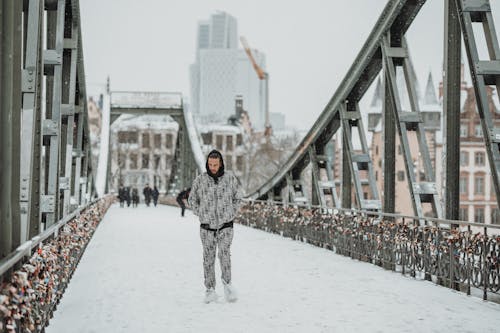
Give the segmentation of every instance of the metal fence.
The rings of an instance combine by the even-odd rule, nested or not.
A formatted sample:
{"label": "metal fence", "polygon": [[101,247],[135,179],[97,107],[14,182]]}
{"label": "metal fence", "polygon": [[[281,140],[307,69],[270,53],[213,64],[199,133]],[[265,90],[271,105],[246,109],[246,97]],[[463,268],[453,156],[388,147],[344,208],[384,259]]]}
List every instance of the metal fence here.
{"label": "metal fence", "polygon": [[54,312],[92,236],[103,216],[114,199],[111,195],[92,203],[57,223],[40,235],[25,243],[12,254],[0,262],[0,272],[2,272],[3,281],[0,287],[0,332],[16,333],[43,332]]}
{"label": "metal fence", "polygon": [[307,208],[294,206],[284,206],[275,202],[247,201],[235,222],[332,250],[339,254],[370,263],[417,278],[431,281],[444,286],[465,292],[469,295],[473,294],[500,303],[500,275],[499,271],[500,245],[500,226],[454,221],[396,215],[362,211],[337,209],[333,210],[316,207]]}

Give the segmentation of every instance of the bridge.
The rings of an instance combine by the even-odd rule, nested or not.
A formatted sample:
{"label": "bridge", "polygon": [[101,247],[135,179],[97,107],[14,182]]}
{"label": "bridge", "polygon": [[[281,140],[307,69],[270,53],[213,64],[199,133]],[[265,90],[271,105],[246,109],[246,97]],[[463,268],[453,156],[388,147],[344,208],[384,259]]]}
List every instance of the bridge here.
{"label": "bridge", "polygon": [[[446,0],[443,97],[444,161],[443,180],[435,172],[425,131],[425,120],[417,99],[411,48],[405,36],[426,0],[389,0],[354,62],[314,124],[278,172],[247,196],[237,219],[234,253],[237,264],[235,274],[241,282],[242,300],[235,304],[216,304],[207,311],[197,300],[197,266],[197,222],[190,214],[185,221],[176,216],[174,207],[139,207],[136,211],[116,206],[110,186],[110,127],[120,114],[159,114],[171,116],[179,125],[167,192],[173,196],[206,168],[196,125],[178,93],[110,92],[104,97],[101,155],[95,168],[90,138],[79,2],[67,0],[4,0],[0,5],[0,124],[1,128],[0,265],[0,329],[6,332],[81,331],[196,331],[206,327],[223,330],[342,331],[413,331],[445,329],[491,331],[499,330],[500,250],[500,225],[460,221],[460,83],[461,47],[465,49],[473,85],[482,138],[498,208],[500,204],[500,128],[496,127],[489,97],[500,85],[500,50],[490,0]],[[378,76],[382,78],[383,113],[375,116],[383,120],[383,187],[377,185],[373,153],[368,146],[360,101]],[[406,216],[396,213],[396,141],[399,141],[413,214]],[[342,141],[341,175],[336,174],[328,146],[335,135]],[[489,59],[479,58],[476,26],[482,26]],[[401,86],[397,82],[397,72],[402,71],[410,106],[403,106]],[[437,181],[446,186],[445,197],[440,197]],[[228,311],[228,322],[216,315]],[[163,319],[162,309],[171,314]],[[457,325],[455,318],[467,319]]]}

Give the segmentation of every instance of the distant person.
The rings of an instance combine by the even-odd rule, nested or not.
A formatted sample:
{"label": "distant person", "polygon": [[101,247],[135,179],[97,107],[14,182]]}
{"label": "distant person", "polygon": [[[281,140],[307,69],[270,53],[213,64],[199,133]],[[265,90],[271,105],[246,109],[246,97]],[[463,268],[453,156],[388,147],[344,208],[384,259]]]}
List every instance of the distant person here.
{"label": "distant person", "polygon": [[119,198],[120,207],[124,207],[125,196],[124,195],[124,190],[123,186],[120,186],[118,190],[118,200]]}
{"label": "distant person", "polygon": [[179,193],[176,199],[177,202],[181,208],[181,216],[184,217],[185,210],[186,206],[185,201],[187,201],[188,200],[191,189],[192,188],[187,188]]}
{"label": "distant person", "polygon": [[157,205],[159,196],[159,192],[156,186],[155,185],[152,191],[152,197],[155,208]]}
{"label": "distant person", "polygon": [[133,188],[132,191],[132,205],[133,207],[137,207],[139,202],[139,197],[137,188]]}
{"label": "distant person", "polygon": [[231,283],[231,272],[230,249],[233,237],[233,220],[237,215],[241,200],[240,184],[235,176],[224,172],[223,158],[220,152],[216,150],[212,150],[207,157],[206,172],[197,176],[193,183],[188,202],[194,214],[198,216],[200,221],[200,235],[203,248],[204,283],[206,288],[205,303],[209,303],[218,299],[215,290],[215,259],[217,246],[222,274],[222,279],[226,301],[233,302],[237,300],[237,295]]}
{"label": "distant person", "polygon": [[149,206],[151,201],[152,191],[153,190],[149,187],[149,183],[148,185],[147,183],[143,190],[143,193],[145,200],[146,205]]}
{"label": "distant person", "polygon": [[127,207],[130,207],[131,202],[131,198],[130,187],[126,187],[124,191],[125,199],[125,200],[127,203]]}

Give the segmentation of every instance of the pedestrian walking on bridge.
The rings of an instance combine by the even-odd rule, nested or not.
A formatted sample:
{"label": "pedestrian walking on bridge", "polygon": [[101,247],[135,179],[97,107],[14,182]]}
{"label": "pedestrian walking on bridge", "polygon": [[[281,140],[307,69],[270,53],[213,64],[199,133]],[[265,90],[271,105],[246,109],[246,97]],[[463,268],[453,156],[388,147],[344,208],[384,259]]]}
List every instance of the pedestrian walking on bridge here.
{"label": "pedestrian walking on bridge", "polygon": [[198,176],[193,182],[188,202],[194,214],[198,216],[200,221],[200,234],[203,250],[204,282],[206,288],[205,303],[214,302],[218,298],[215,289],[215,258],[217,247],[222,273],[222,282],[224,286],[225,299],[229,302],[237,301],[237,296],[231,281],[231,269],[230,248],[233,237],[233,221],[238,212],[242,196],[237,178],[231,173],[225,172],[222,154],[218,150],[213,150],[208,154],[206,165],[206,172]]}

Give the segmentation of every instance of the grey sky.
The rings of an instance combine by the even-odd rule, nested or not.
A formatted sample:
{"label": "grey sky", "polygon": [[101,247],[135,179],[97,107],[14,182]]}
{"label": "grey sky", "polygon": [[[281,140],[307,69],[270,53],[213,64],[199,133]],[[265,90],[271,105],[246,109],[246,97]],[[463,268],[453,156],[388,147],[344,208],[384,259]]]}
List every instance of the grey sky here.
{"label": "grey sky", "polygon": [[[268,71],[270,75],[270,111],[285,113],[287,124],[302,129],[308,129],[323,110],[361,48],[386,3],[385,0],[333,0],[284,1],[256,0],[250,1],[230,0],[80,0],[85,67],[89,95],[95,95],[103,91],[107,75],[111,76],[111,90],[179,91],[189,98],[189,66],[194,60],[197,21],[206,19],[217,10],[223,10],[234,16],[238,22],[238,34],[246,37],[252,47],[266,54]],[[436,86],[441,79],[443,46],[444,0],[428,0],[417,17],[408,34],[411,55],[422,90],[429,70],[432,71]],[[498,30],[500,26],[500,4],[492,1],[494,18]],[[366,97],[371,98],[371,90]]]}

